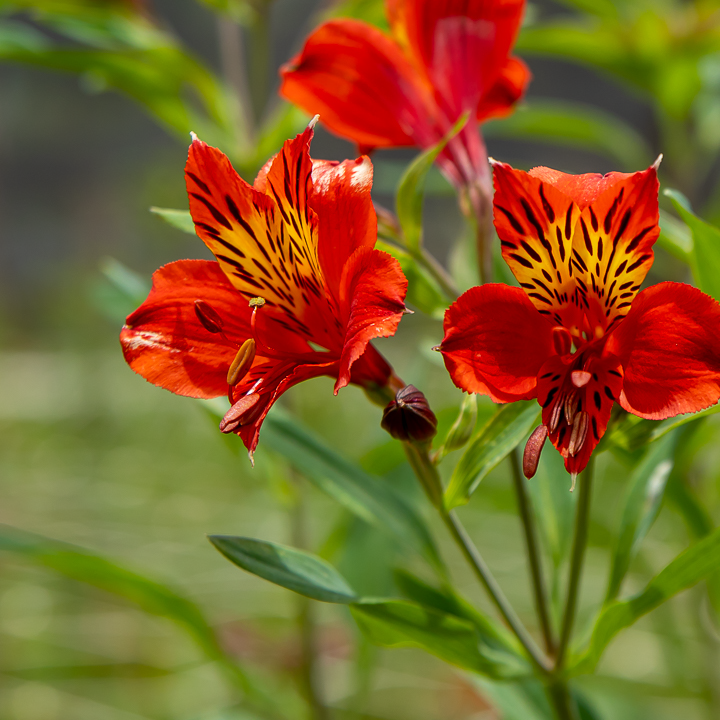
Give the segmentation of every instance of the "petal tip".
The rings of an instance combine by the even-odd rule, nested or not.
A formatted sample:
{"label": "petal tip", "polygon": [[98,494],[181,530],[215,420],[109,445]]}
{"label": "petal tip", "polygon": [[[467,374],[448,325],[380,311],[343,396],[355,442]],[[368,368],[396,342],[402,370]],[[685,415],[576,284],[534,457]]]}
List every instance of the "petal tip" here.
{"label": "petal tip", "polygon": [[320,118],[320,114],[316,114],[310,121],[308,124],[307,128],[310,129],[314,129]]}
{"label": "petal tip", "polygon": [[660,153],[657,158],[651,166],[651,167],[657,171],[664,157],[662,153]]}

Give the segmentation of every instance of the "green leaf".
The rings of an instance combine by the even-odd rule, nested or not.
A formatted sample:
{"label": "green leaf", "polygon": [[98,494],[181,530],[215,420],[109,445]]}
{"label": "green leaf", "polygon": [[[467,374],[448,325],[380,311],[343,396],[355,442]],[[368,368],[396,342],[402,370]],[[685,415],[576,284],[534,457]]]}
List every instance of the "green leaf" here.
{"label": "green leaf", "polygon": [[611,603],[603,609],[593,629],[589,645],[582,655],[572,666],[571,675],[593,672],[604,650],[616,634],[680,592],[694,585],[715,572],[720,564],[720,528],[716,528],[712,533],[679,555],[651,581],[643,592],[625,601]]}
{"label": "green leaf", "polygon": [[690,229],[693,241],[691,266],[695,280],[699,288],[716,299],[720,299],[720,230],[698,218],[691,210],[686,198],[676,191],[666,190],[665,194],[670,197],[676,210]]}
{"label": "green leaf", "polygon": [[442,444],[436,453],[436,462],[443,458],[447,453],[465,446],[474,432],[478,416],[477,397],[475,394],[468,394],[463,397],[459,412],[453,424],[449,430]]}
{"label": "green leaf", "polygon": [[687,264],[690,264],[693,247],[692,235],[686,225],[669,213],[660,210],[659,216],[661,232],[657,242],[661,246],[677,258]]}
{"label": "green leaf", "polygon": [[162,584],[148,579],[81,548],[22,531],[6,525],[0,525],[0,550],[28,559],[73,579],[84,582],[126,599],[153,614],[172,618],[189,629],[203,647],[215,654],[219,652],[214,634],[197,607],[191,602]]}
{"label": "green leaf", "polygon": [[196,234],[194,222],[188,210],[182,210],[156,207],[150,207],[150,212],[158,216],[170,225],[186,233],[194,235]]}
{"label": "green leaf", "polygon": [[540,101],[523,104],[509,117],[487,123],[483,127],[484,134],[489,137],[529,138],[550,141],[559,144],[590,149],[607,155],[628,171],[647,166],[652,160],[651,150],[641,135],[617,117],[601,111],[597,108],[574,103],[555,101]]}
{"label": "green leaf", "polygon": [[403,231],[407,247],[413,252],[419,251],[422,243],[422,220],[423,192],[425,177],[438,156],[444,149],[447,144],[468,122],[471,113],[465,112],[444,138],[432,147],[420,154],[410,165],[402,177],[397,191],[396,206],[397,216]]}
{"label": "green leaf", "polygon": [[442,569],[442,562],[425,522],[411,506],[385,482],[364,472],[358,467],[328,447],[319,439],[301,426],[298,421],[282,416],[276,409],[263,422],[263,442],[284,457],[312,483],[360,518],[369,523],[396,536],[408,546],[422,554],[435,568]]}
{"label": "green leaf", "polygon": [[214,535],[208,537],[213,545],[234,564],[251,573],[283,587],[316,600],[333,603],[352,603],[359,598],[340,574],[326,561],[310,553],[282,545],[250,538]]}
{"label": "green leaf", "polygon": [[631,475],[616,548],[613,555],[608,588],[605,601],[607,603],[615,599],[620,589],[622,581],[628,571],[631,561],[658,514],[662,502],[667,481],[674,464],[674,453],[678,436],[674,434],[667,436],[655,445]]}
{"label": "green leaf", "polygon": [[483,478],[507,456],[527,435],[535,422],[540,411],[536,401],[522,401],[501,406],[496,413],[472,440],[455,469],[445,495],[445,508],[451,509],[459,505],[467,503],[470,497]]}
{"label": "green leaf", "polygon": [[453,665],[490,677],[507,679],[525,676],[531,672],[526,662],[516,662],[514,657],[503,651],[484,645],[478,631],[470,621],[404,600],[367,600],[351,605],[351,611],[361,630],[373,643],[386,647],[418,647]]}

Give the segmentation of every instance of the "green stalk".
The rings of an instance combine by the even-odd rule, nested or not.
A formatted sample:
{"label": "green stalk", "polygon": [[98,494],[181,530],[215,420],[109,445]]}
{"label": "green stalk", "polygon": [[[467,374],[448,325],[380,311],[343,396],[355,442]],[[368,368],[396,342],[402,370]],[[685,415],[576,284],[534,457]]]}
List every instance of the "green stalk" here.
{"label": "green stalk", "polygon": [[574,624],[579,588],[587,542],[587,537],[594,470],[594,459],[591,455],[589,463],[579,479],[579,490],[578,505],[576,513],[570,572],[561,632],[555,667],[556,672],[562,672],[564,665]]}
{"label": "green stalk", "polygon": [[510,604],[455,512],[446,510],[442,503],[442,484],[436,468],[430,459],[427,446],[422,446],[407,442],[404,446],[410,463],[433,505],[437,508],[451,535],[508,626],[515,635],[532,661],[543,675],[550,671],[549,661],[538,647]]}
{"label": "green stalk", "polygon": [[547,593],[542,568],[539,550],[539,544],[535,522],[524,478],[516,451],[512,451],[510,455],[513,482],[517,498],[519,512],[522,522],[531,574],[536,609],[540,622],[547,654],[551,656],[555,654],[556,644],[551,623],[547,599]]}

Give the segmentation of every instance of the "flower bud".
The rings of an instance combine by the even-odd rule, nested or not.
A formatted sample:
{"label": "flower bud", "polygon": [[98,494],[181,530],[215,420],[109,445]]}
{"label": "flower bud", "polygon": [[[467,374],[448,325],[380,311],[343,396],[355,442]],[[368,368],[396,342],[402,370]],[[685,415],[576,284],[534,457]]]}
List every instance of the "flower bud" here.
{"label": "flower bud", "polygon": [[216,333],[222,332],[223,323],[222,319],[215,309],[205,301],[199,299],[194,302],[195,313],[198,319],[208,332],[215,334]]}
{"label": "flower bud", "polygon": [[465,396],[462,402],[459,414],[452,426],[448,432],[444,445],[445,452],[449,452],[461,448],[468,442],[474,430],[477,419],[477,396],[473,394]]}
{"label": "flower bud", "polygon": [[403,441],[424,442],[431,440],[437,432],[437,419],[428,404],[424,394],[412,385],[407,385],[397,392],[394,400],[387,405],[384,410],[381,426],[395,438]]}

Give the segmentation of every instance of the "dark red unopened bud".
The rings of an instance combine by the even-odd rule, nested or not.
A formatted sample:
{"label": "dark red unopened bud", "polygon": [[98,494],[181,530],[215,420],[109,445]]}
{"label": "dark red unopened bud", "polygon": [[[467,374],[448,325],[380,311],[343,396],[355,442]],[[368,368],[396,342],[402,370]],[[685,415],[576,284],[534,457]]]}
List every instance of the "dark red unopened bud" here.
{"label": "dark red unopened bud", "polygon": [[218,313],[207,302],[197,299],[194,303],[195,312],[198,319],[208,332],[213,333],[218,333],[222,331],[223,323],[222,319]]}
{"label": "dark red unopened bud", "polygon": [[523,455],[523,472],[526,478],[531,479],[536,473],[541,453],[545,442],[548,436],[548,427],[545,425],[539,425],[533,432],[527,442],[525,448]]}
{"label": "dark red unopened bud", "polygon": [[437,432],[437,419],[428,404],[424,394],[412,385],[407,385],[397,392],[394,400],[387,405],[384,410],[381,426],[395,438],[403,441],[422,442],[431,440]]}

